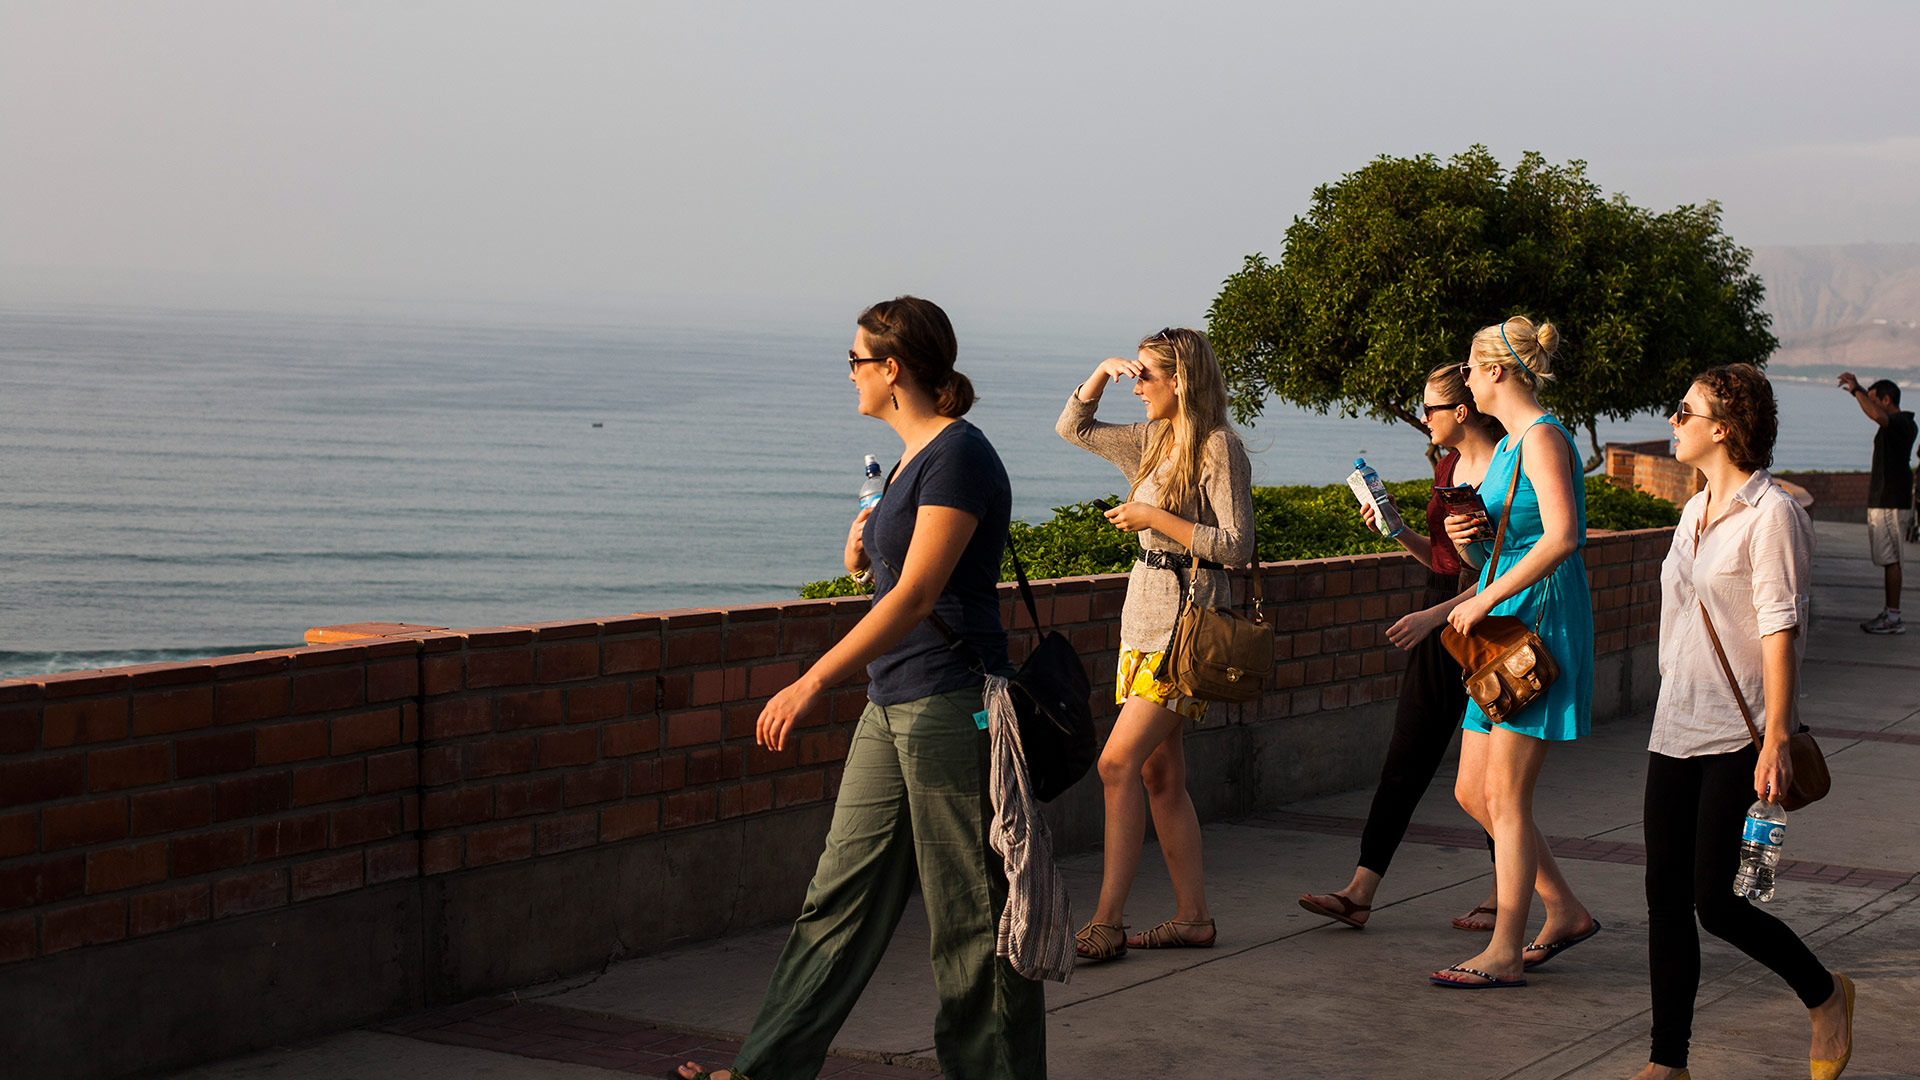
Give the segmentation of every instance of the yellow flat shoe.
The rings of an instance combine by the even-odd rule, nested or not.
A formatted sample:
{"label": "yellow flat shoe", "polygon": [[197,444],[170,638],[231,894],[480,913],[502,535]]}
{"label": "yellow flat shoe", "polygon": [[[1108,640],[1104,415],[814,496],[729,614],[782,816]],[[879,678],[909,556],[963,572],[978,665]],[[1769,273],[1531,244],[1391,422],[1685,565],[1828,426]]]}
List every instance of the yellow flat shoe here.
{"label": "yellow flat shoe", "polygon": [[1846,1036],[1847,1050],[1837,1059],[1826,1060],[1810,1058],[1810,1073],[1812,1080],[1837,1080],[1849,1062],[1853,1046],[1852,1027],[1855,999],[1855,984],[1847,975],[1835,973],[1844,994],[1846,1018]]}

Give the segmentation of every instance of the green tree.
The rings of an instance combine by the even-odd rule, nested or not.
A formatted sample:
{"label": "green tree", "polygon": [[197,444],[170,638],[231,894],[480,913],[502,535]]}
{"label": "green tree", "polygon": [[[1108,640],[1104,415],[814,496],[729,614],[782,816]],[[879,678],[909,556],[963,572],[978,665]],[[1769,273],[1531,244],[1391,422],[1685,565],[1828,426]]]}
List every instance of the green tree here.
{"label": "green tree", "polygon": [[1416,410],[1426,372],[1439,363],[1464,360],[1473,332],[1516,313],[1553,321],[1564,335],[1551,382],[1542,390],[1542,403],[1571,428],[1586,428],[1594,452],[1588,470],[1601,463],[1596,421],[1668,408],[1683,395],[1692,374],[1713,365],[1742,361],[1762,365],[1777,345],[1760,305],[1765,287],[1748,268],[1751,254],[1720,231],[1720,206],[1712,202],[1656,214],[1600,192],[1578,160],[1557,167],[1531,151],[1508,173],[1485,147],[1475,146],[1451,159],[1383,157],[1315,192],[1308,214],[1293,221],[1278,263],[1254,253],[1224,285],[1209,311],[1209,330],[1231,388],[1235,417],[1244,423],[1259,415],[1269,395],[1324,413],[1333,410],[1421,427]]}

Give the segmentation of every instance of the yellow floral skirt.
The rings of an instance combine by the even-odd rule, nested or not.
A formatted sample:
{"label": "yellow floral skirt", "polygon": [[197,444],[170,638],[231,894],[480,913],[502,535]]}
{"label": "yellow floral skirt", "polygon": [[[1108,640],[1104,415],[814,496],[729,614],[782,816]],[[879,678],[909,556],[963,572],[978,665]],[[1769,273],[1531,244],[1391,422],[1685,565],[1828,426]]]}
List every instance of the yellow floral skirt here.
{"label": "yellow floral skirt", "polygon": [[1130,696],[1144,698],[1196,722],[1203,719],[1207,707],[1207,701],[1180,695],[1173,683],[1159,680],[1155,675],[1161,664],[1165,652],[1158,651],[1148,653],[1122,648],[1118,660],[1115,697],[1116,704],[1123,705]]}

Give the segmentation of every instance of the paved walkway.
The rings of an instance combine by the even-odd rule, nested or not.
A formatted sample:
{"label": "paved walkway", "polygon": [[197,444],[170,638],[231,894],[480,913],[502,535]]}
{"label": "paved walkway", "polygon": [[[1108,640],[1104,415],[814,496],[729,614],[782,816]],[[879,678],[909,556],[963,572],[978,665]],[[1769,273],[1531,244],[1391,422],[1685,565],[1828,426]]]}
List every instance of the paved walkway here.
{"label": "paved walkway", "polygon": [[[1576,888],[1607,930],[1529,977],[1525,991],[1467,994],[1429,986],[1425,973],[1477,953],[1483,939],[1447,925],[1486,894],[1490,867],[1478,832],[1451,801],[1450,765],[1435,782],[1388,877],[1369,928],[1360,933],[1301,911],[1295,897],[1345,885],[1371,790],[1325,796],[1205,829],[1206,856],[1221,945],[1211,951],[1137,952],[1048,988],[1050,1073],[1057,1080],[1151,1076],[1516,1078],[1624,1078],[1646,1061],[1648,998],[1640,814],[1647,716],[1599,724],[1592,736],[1551,755],[1538,792],[1538,815]],[[1834,794],[1790,821],[1787,868],[1772,909],[1803,934],[1826,963],[1858,981],[1857,1050],[1848,1077],[1920,1077],[1920,636],[1868,637],[1854,625],[1879,608],[1879,572],[1866,561],[1864,526],[1820,523],[1813,629],[1803,681],[1803,710],[1830,757]],[[177,1074],[199,1080],[262,1076],[395,1080],[402,1077],[599,1078],[617,1074],[663,1076],[687,1056],[721,1061],[751,1019],[786,928],[777,927],[614,966],[600,974],[460,1005]],[[1733,949],[1705,937],[1692,1074],[1706,1077],[1805,1077],[1806,1013],[1781,982]],[[915,904],[822,1076],[927,1079],[931,1074],[932,989],[923,920]],[[1164,874],[1150,850],[1130,905],[1129,922],[1149,926],[1173,910]],[[1063,863],[1077,906],[1088,909],[1098,888],[1099,854],[1091,852]]]}

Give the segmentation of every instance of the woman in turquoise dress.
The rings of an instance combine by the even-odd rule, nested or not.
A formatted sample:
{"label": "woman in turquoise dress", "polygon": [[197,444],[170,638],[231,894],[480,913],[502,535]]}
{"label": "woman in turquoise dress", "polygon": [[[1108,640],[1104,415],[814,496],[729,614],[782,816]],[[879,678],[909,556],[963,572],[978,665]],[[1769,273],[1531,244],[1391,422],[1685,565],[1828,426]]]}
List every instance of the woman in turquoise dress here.
{"label": "woman in turquoise dress", "polygon": [[[1429,976],[1434,984],[1458,990],[1525,986],[1523,973],[1598,932],[1600,925],[1574,895],[1533,819],[1533,790],[1550,745],[1584,736],[1589,730],[1593,676],[1593,623],[1586,571],[1581,554],[1586,531],[1583,472],[1571,433],[1538,404],[1538,387],[1551,377],[1557,330],[1518,316],[1477,332],[1463,373],[1478,410],[1499,420],[1509,433],[1498,445],[1479,489],[1492,520],[1499,522],[1514,475],[1520,471],[1498,565],[1483,566],[1477,593],[1456,607],[1448,620],[1455,629],[1467,633],[1488,615],[1515,615],[1535,629],[1560,669],[1548,691],[1498,725],[1476,703],[1468,701],[1455,798],[1494,837],[1497,902],[1495,933],[1483,953]],[[1486,563],[1493,544],[1472,541],[1473,520],[1458,515],[1447,519],[1448,534],[1471,562]],[[1546,910],[1545,924],[1531,943],[1523,944],[1532,897],[1538,893]]]}

